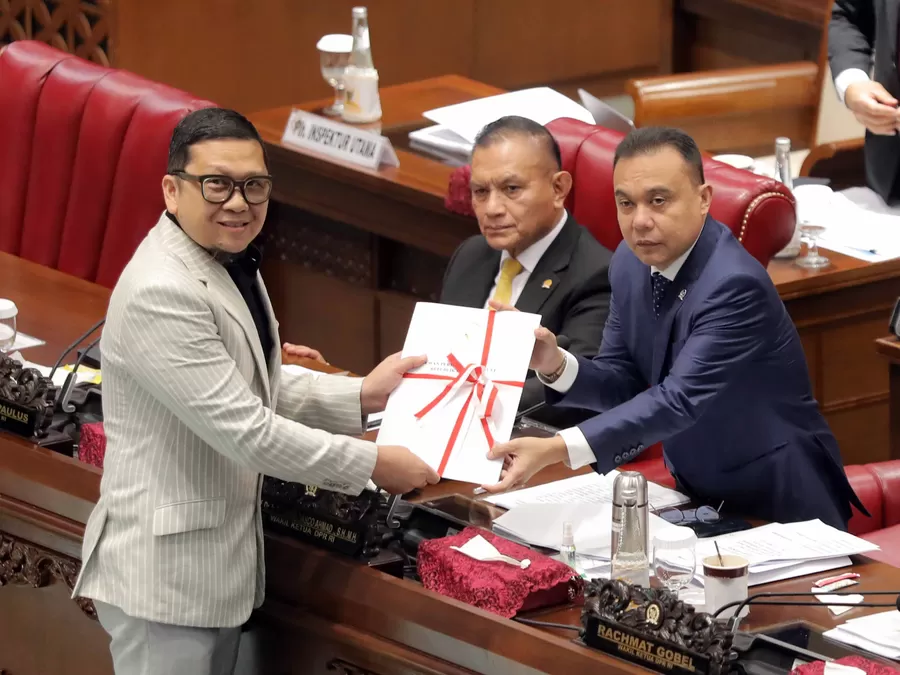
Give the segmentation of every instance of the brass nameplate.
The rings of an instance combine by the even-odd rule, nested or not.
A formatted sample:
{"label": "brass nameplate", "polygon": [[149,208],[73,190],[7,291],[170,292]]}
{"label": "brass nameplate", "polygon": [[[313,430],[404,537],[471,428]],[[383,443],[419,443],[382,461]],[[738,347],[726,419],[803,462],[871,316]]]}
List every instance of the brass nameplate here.
{"label": "brass nameplate", "polygon": [[614,656],[625,659],[660,672],[688,675],[709,675],[710,658],[661,640],[651,638],[636,631],[599,617],[590,617],[584,631],[583,640],[587,645]]}

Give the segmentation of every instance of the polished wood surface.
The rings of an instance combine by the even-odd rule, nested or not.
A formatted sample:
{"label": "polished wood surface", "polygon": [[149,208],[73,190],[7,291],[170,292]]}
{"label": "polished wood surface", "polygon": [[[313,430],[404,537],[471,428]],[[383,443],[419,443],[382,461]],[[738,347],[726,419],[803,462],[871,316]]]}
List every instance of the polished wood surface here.
{"label": "polished wood surface", "polygon": [[820,49],[824,19],[832,0],[682,0],[677,4],[674,41],[677,46],[673,68],[673,72],[696,72],[718,69],[816,60]]}
{"label": "polished wood surface", "polygon": [[878,351],[889,363],[890,393],[889,420],[890,428],[890,450],[892,459],[900,459],[900,340],[894,336],[883,338],[879,338],[876,342],[876,347]]}
{"label": "polished wood surface", "polygon": [[691,134],[701,149],[711,154],[738,153],[756,156],[772,154],[774,139],[782,135],[792,139],[794,149],[808,147],[813,137],[818,106],[819,69],[815,63],[802,61],[768,66],[755,66],[649,77],[630,81],[626,89],[635,101],[635,125],[640,126],[664,125],[678,127]]}
{"label": "polished wood surface", "polygon": [[[636,673],[642,670],[574,643],[575,632],[526,626],[432,593],[413,581],[394,578],[361,563],[278,535],[266,534],[267,600],[249,624],[244,644],[256,654],[258,672],[414,674],[582,672]],[[84,525],[99,494],[101,471],[7,434],[0,434],[0,641],[0,668],[14,675],[55,675],[72,672],[72,663],[95,675],[111,673],[105,631],[69,598],[69,588],[77,570]],[[22,308],[21,329],[48,341],[28,354],[37,362],[47,362],[104,312],[109,290],[0,253],[0,288]],[[756,629],[799,618],[826,628],[877,609],[855,608],[837,620],[822,605],[800,608],[759,607],[752,609],[747,625]],[[860,591],[900,588],[900,570],[859,557],[854,568],[862,574]],[[533,613],[530,618],[578,626],[580,609],[575,605]],[[411,497],[415,502],[449,494],[472,495],[472,485],[446,481]],[[811,582],[807,576],[754,589],[787,592],[808,590]],[[532,484],[562,478],[571,473],[559,464],[540,473]],[[304,365],[334,373],[336,368],[304,361]],[[20,552],[26,556],[25,563],[11,563]],[[45,314],[65,318],[50,322]]]}
{"label": "polished wood surface", "polygon": [[[266,253],[262,269],[280,320],[283,339],[320,348],[328,360],[360,373],[368,372],[379,360],[401,348],[413,307],[418,300],[436,301],[447,262],[457,244],[478,231],[476,221],[449,213],[443,204],[452,167],[401,147],[409,130],[428,124],[420,114],[432,106],[449,104],[498,93],[497,89],[455,75],[384,89],[382,99],[385,111],[383,130],[399,148],[400,167],[369,171],[334,162],[311,152],[294,150],[279,142],[291,107],[269,110],[251,116],[265,138],[276,183],[273,208],[264,233]],[[900,284],[900,261],[872,264],[829,251],[833,265],[820,271],[806,271],[789,261],[775,260],[768,270],[801,335],[816,396],[840,444],[845,464],[863,463],[888,459],[888,380],[885,366],[871,345],[880,335]],[[309,111],[320,110],[326,99],[299,105]]]}

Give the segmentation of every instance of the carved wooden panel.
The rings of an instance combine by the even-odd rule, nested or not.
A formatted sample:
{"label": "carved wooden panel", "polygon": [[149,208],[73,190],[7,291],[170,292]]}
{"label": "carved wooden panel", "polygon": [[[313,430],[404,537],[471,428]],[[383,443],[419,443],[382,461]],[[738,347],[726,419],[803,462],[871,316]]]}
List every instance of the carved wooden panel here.
{"label": "carved wooden panel", "polygon": [[111,61],[110,46],[110,0],[0,0],[0,46],[16,40],[32,39],[47,43],[59,49],[108,67]]}
{"label": "carved wooden panel", "polygon": [[[0,587],[11,584],[24,585],[40,588],[50,585],[54,581],[61,581],[69,590],[73,589],[81,564],[75,560],[20,540],[4,533],[0,533]],[[96,611],[91,600],[77,597],[76,601],[80,609],[90,618],[96,619]]]}

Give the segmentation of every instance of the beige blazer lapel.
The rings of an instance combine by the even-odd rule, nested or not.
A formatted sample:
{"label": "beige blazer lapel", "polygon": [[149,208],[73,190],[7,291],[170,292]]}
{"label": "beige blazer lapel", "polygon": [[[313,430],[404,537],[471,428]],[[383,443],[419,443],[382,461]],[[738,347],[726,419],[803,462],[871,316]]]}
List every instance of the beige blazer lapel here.
{"label": "beige blazer lapel", "polygon": [[257,273],[257,280],[259,284],[260,293],[269,323],[270,333],[273,343],[272,353],[269,359],[269,370],[270,390],[274,398],[277,394],[277,383],[279,379],[282,360],[281,359],[281,345],[279,331],[279,324],[277,320],[264,282],[261,273]]}
{"label": "beige blazer lapel", "polygon": [[[164,214],[157,225],[161,230],[163,242],[174,254],[178,256],[200,281],[206,285],[212,295],[218,300],[229,315],[237,321],[243,331],[251,350],[264,385],[264,395],[263,402],[266,407],[271,407],[271,374],[267,368],[266,361],[255,324],[246,303],[225,268],[213,259],[211,255],[190,238],[182,229]],[[271,322],[272,312],[264,292]]]}

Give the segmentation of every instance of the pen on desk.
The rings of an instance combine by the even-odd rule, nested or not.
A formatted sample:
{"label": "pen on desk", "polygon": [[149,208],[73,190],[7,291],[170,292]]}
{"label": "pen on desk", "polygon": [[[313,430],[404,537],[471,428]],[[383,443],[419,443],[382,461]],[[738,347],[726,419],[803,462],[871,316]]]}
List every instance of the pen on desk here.
{"label": "pen on desk", "polygon": [[859,252],[875,255],[878,253],[877,249],[846,245],[846,247]]}

